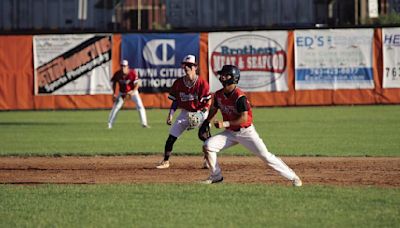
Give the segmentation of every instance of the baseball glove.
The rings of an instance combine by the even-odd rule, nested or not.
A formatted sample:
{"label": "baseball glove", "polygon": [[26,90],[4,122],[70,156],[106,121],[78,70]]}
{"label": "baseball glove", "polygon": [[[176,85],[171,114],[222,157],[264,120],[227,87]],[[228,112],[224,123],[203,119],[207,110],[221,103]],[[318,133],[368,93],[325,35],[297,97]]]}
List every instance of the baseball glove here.
{"label": "baseball glove", "polygon": [[200,110],[199,112],[188,112],[187,121],[188,119],[189,125],[187,129],[187,130],[191,130],[195,128],[200,126],[200,125],[204,119],[204,112],[203,114]]}
{"label": "baseball glove", "polygon": [[198,134],[198,136],[200,140],[205,141],[209,138],[211,137],[210,124],[208,120],[205,120],[199,129]]}

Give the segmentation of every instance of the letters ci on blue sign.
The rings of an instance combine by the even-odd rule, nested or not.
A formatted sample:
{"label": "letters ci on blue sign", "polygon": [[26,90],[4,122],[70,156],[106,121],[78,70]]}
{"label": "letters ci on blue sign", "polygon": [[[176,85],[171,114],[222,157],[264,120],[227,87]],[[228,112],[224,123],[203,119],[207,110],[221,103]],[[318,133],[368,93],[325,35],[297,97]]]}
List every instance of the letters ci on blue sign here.
{"label": "letters ci on blue sign", "polygon": [[147,93],[168,92],[174,81],[178,78],[184,75],[184,73],[181,67],[181,62],[185,55],[191,54],[196,56],[196,61],[199,56],[199,34],[127,34],[122,35],[121,54],[121,59],[125,59],[129,61],[130,68],[135,69],[141,80],[141,85],[140,90]]}

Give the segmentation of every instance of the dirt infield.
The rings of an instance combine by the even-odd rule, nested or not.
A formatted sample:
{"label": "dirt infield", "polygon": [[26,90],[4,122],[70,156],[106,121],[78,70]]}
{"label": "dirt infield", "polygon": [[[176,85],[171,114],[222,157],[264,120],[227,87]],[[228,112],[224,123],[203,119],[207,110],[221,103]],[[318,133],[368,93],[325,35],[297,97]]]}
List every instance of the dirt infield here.
{"label": "dirt infield", "polygon": [[[78,184],[127,183],[195,183],[208,177],[208,169],[202,169],[202,158],[198,156],[172,156],[171,161],[171,167],[166,170],[156,170],[155,166],[162,156],[119,156],[113,157],[97,156],[95,157],[0,157],[0,183],[13,184],[36,184],[47,183]],[[281,157],[303,180],[304,185],[309,184],[347,186],[367,186],[400,187],[400,158],[393,158],[381,157],[377,158],[363,157]],[[219,160],[226,183],[257,183],[289,185],[290,183],[254,156],[250,157],[220,156]]]}

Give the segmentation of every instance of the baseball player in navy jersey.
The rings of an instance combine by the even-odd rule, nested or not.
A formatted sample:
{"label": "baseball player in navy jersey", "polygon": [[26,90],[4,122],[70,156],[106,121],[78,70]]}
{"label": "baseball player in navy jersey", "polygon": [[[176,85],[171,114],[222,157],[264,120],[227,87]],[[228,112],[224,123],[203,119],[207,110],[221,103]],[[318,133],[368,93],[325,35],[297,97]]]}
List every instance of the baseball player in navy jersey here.
{"label": "baseball player in navy jersey", "polygon": [[[140,96],[138,91],[140,82],[140,80],[137,75],[133,69],[129,69],[129,65],[127,60],[123,60],[121,63],[121,67],[122,69],[116,72],[111,79],[113,91],[113,98],[114,104],[112,109],[109,115],[108,124],[108,128],[111,129],[119,111],[122,107],[126,99],[131,99],[136,105],[136,109],[138,110],[142,126],[148,128],[148,126],[145,108],[143,104]],[[117,83],[119,86],[119,92],[117,96],[115,91]]]}
{"label": "baseball player in navy jersey", "polygon": [[199,135],[200,139],[208,138],[206,133],[209,129],[210,123],[214,118],[218,110],[221,110],[223,120],[215,120],[214,124],[216,128],[225,128],[225,130],[216,135],[209,138],[204,142],[203,151],[205,155],[206,161],[209,165],[210,177],[201,183],[209,184],[217,183],[223,181],[222,173],[217,161],[217,153],[222,150],[240,143],[241,144],[260,158],[267,164],[274,169],[281,175],[292,182],[293,186],[302,186],[302,181],[291,168],[290,168],[280,159],[268,151],[266,146],[258,134],[253,124],[253,118],[251,106],[244,93],[237,85],[240,78],[240,71],[235,65],[224,65],[222,69],[218,72],[223,88],[219,90],[215,93],[208,117],[203,123],[199,130]]}
{"label": "baseball player in navy jersey", "polygon": [[[172,125],[169,131],[169,135],[165,143],[164,158],[156,168],[161,169],[169,168],[170,164],[169,159],[173,149],[173,146],[179,136],[186,130],[190,130],[200,126],[208,114],[208,108],[209,110],[211,96],[209,92],[209,85],[207,81],[197,75],[197,70],[198,66],[194,55],[186,55],[181,63],[186,76],[176,79],[172,86],[168,98],[172,100],[171,107],[168,114],[166,122],[168,125]],[[180,113],[173,124],[172,123],[173,116],[177,108],[181,109]]]}

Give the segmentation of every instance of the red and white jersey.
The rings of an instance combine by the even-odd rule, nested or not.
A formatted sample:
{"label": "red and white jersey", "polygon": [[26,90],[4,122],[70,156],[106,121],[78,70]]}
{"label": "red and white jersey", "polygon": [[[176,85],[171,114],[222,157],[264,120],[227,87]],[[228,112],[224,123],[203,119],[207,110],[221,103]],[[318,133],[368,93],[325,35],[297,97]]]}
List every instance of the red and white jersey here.
{"label": "red and white jersey", "polygon": [[[237,86],[233,92],[228,96],[225,95],[223,89],[218,90],[215,94],[214,97],[214,102],[216,102],[217,107],[220,109],[223,117],[223,121],[230,121],[235,120],[239,118],[241,114],[236,110],[238,110],[237,105],[237,101],[240,97],[245,96],[244,92],[239,88]],[[248,117],[247,122],[243,123],[239,126],[231,126],[226,129],[229,129],[235,131],[241,128],[245,128],[251,126],[252,124],[252,119],[253,119],[251,106],[247,99],[246,107],[247,106]]]}
{"label": "red and white jersey", "polygon": [[172,86],[168,98],[177,102],[179,108],[192,112],[198,111],[209,107],[208,101],[211,97],[209,90],[209,85],[207,81],[199,77],[193,86],[189,87],[184,83],[184,77],[176,79]]}
{"label": "red and white jersey", "polygon": [[124,94],[132,90],[139,79],[137,75],[134,70],[130,69],[128,75],[124,75],[122,71],[122,70],[117,71],[114,75],[111,80],[114,83],[118,83],[119,85],[119,91]]}

